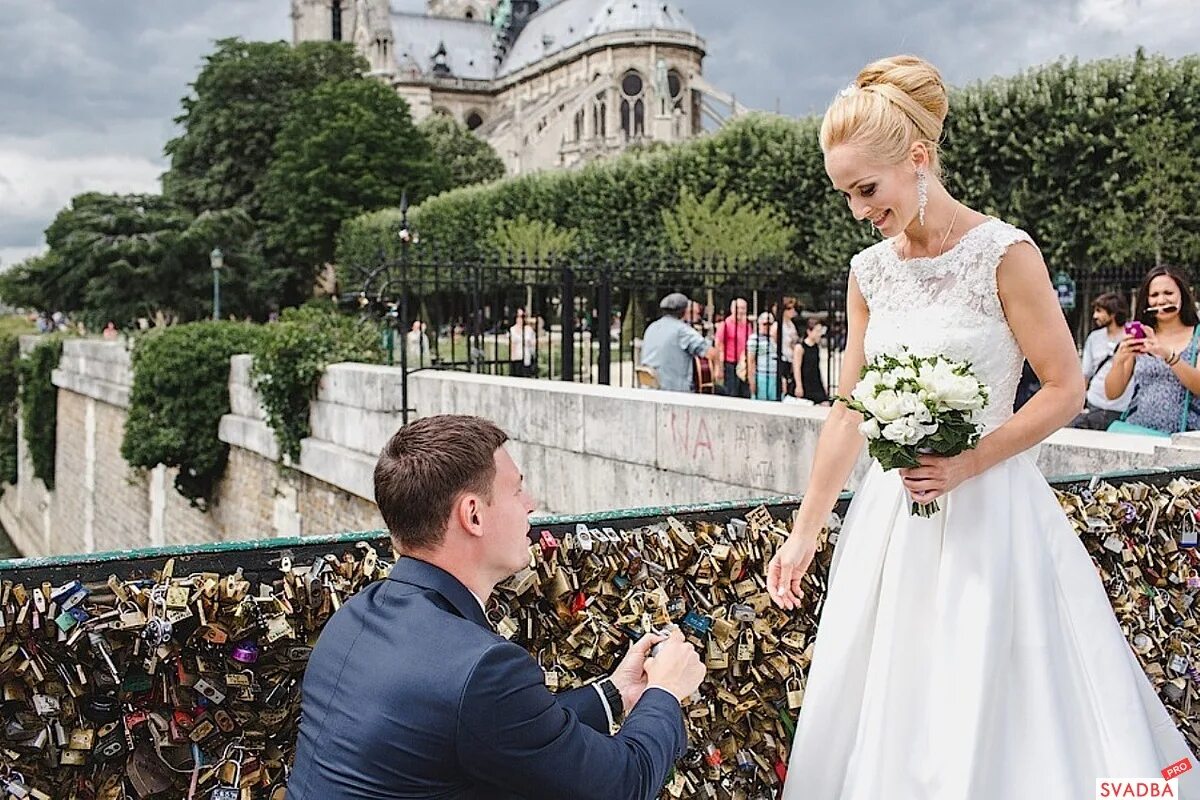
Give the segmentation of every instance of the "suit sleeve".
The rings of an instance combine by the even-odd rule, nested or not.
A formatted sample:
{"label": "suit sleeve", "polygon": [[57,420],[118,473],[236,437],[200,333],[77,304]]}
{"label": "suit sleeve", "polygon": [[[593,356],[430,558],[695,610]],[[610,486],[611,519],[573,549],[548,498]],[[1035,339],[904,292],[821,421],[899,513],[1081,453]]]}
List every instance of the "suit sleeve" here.
{"label": "suit sleeve", "polygon": [[604,702],[593,685],[585,685],[553,695],[561,706],[574,712],[581,722],[595,730],[607,735],[609,730],[608,718],[603,707]]}
{"label": "suit sleeve", "polygon": [[615,736],[607,736],[584,724],[573,710],[565,707],[544,686],[542,673],[530,656],[517,645],[505,642],[493,645],[481,655],[465,685],[461,697],[456,735],[459,760],[464,770],[475,779],[530,797],[568,797],[580,800],[652,800],[661,792],[671,767],[687,748],[681,708],[675,698],[661,689],[648,689]]}

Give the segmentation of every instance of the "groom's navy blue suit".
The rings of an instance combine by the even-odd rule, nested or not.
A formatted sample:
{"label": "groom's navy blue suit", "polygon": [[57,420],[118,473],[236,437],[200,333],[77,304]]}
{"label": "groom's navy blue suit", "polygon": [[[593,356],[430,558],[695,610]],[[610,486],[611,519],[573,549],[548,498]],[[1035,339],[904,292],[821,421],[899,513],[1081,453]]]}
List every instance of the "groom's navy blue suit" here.
{"label": "groom's navy blue suit", "polygon": [[399,558],[388,579],[374,583],[350,599],[327,623],[312,654],[303,683],[302,717],[295,767],[288,785],[288,800],[324,800],[396,798],[445,798],[462,799],[559,798],[609,800],[657,797],[671,766],[685,752],[686,736],[680,704],[666,690],[647,689],[616,736],[609,736],[604,701],[592,685],[554,695],[545,688],[542,670],[526,651],[495,633],[471,591],[448,573],[419,559]]}

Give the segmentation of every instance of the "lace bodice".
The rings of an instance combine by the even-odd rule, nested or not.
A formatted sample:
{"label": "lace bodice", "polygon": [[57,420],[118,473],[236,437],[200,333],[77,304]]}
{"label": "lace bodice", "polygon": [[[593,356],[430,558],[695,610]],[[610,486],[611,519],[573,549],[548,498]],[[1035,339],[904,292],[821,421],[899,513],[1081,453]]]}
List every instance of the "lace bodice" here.
{"label": "lace bodice", "polygon": [[996,269],[1009,246],[1018,241],[1033,242],[1026,233],[997,219],[989,219],[968,231],[955,246],[940,256],[900,260],[892,240],[883,240],[853,257],[851,267],[871,313],[864,343],[868,361],[883,353],[894,352],[905,346],[918,355],[942,354],[950,359],[970,361],[978,378],[989,387],[990,400],[981,417],[986,432],[1001,426],[1011,415],[1024,358],[1004,314],[997,292]]}

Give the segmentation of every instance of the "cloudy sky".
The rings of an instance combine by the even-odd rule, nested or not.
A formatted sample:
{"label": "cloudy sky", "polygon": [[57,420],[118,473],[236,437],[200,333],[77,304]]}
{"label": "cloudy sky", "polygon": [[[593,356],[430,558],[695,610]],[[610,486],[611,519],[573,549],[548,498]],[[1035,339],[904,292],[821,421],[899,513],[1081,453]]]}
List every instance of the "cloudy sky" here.
{"label": "cloudy sky", "polygon": [[[0,127],[0,268],[42,249],[42,231],[71,196],[86,190],[122,192],[157,191],[164,164],[161,145],[174,133],[180,100],[214,39],[232,36],[261,40],[290,39],[289,0],[0,0]],[[940,66],[949,83],[960,85],[998,74],[1009,74],[1065,56],[1088,58],[1131,53],[1139,45],[1173,57],[1200,51],[1200,18],[1196,0],[848,0],[831,4],[822,0],[677,0],[708,43],[705,76],[749,106],[797,115],[814,113],[870,59],[900,51],[921,54]],[[393,0],[393,7],[420,11],[424,0]]]}

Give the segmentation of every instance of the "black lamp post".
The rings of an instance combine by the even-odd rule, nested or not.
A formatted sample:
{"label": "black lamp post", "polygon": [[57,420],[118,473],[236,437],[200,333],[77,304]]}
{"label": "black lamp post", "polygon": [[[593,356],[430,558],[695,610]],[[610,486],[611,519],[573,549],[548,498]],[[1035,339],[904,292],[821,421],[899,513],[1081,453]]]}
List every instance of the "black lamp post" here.
{"label": "black lamp post", "polygon": [[213,278],[213,320],[221,320],[220,301],[220,272],[224,265],[224,257],[222,252],[219,247],[214,247],[210,254],[210,266],[212,270]]}

